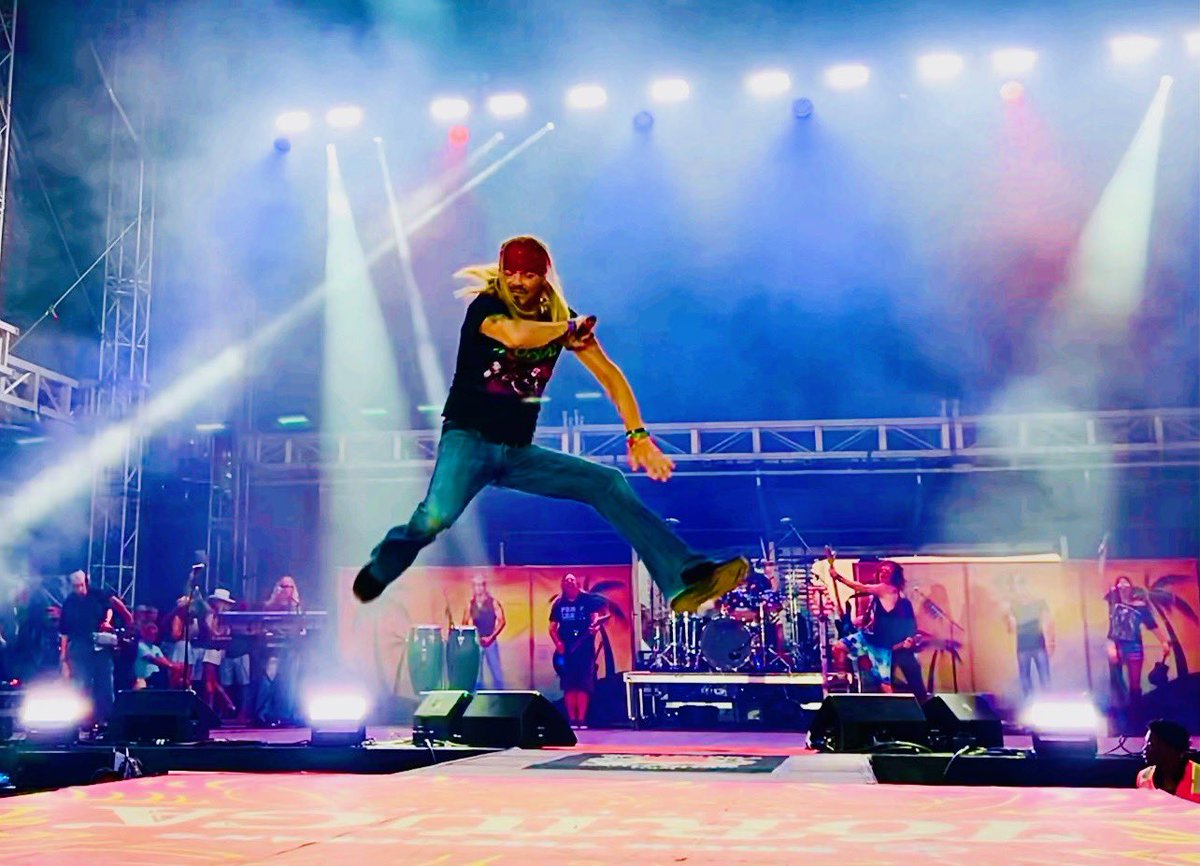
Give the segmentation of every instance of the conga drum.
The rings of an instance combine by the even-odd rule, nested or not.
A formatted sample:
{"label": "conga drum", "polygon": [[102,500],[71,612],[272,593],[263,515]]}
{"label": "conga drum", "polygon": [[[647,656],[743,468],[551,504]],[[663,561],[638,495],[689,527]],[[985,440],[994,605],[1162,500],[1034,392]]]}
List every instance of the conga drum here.
{"label": "conga drum", "polygon": [[451,628],[447,639],[446,652],[447,688],[470,691],[474,691],[479,675],[481,651],[476,626],[460,626]]}
{"label": "conga drum", "polygon": [[442,685],[444,652],[442,631],[439,625],[416,625],[411,627],[408,643],[407,664],[411,682],[414,690],[418,695],[423,692],[440,689]]}

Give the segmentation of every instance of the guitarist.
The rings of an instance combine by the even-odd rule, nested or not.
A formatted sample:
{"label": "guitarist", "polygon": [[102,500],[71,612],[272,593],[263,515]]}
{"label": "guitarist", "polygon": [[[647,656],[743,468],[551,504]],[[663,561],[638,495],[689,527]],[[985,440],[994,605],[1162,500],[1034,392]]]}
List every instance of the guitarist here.
{"label": "guitarist", "polygon": [[606,603],[602,597],[582,591],[577,577],[569,572],[561,580],[561,594],[551,607],[549,632],[556,649],[556,671],[560,678],[569,722],[574,729],[585,729],[589,701],[595,685],[595,634],[605,617]]}
{"label": "guitarist", "polygon": [[[865,584],[842,577],[831,565],[830,572],[833,579],[847,586],[854,591],[872,596],[870,607],[859,630],[833,643],[833,652],[838,662],[844,664],[847,659],[867,658],[883,693],[892,693],[892,670],[895,653],[910,656],[916,644],[916,617],[911,603],[903,594],[905,580],[902,567],[896,562],[885,560],[879,563],[879,583]],[[904,670],[908,685],[921,699],[924,694],[918,667],[915,679],[906,664]]]}

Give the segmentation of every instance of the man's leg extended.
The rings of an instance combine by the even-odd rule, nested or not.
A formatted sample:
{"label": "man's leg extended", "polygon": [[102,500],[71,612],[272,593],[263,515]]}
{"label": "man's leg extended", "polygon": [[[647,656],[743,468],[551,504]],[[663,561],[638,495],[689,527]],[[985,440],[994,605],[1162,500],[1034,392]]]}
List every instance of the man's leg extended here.
{"label": "man's leg extended", "polygon": [[445,430],[438,445],[437,458],[426,496],[415,510],[407,523],[391,528],[372,553],[370,560],[354,580],[354,593],[362,601],[369,601],[375,598],[410,566],[421,549],[428,545],[438,534],[453,524],[473,498],[492,480],[497,467],[501,447],[488,442],[474,431],[453,428]]}
{"label": "man's leg extended", "polygon": [[[570,455],[532,445],[508,449],[505,467],[495,483],[500,486],[540,495],[583,502],[591,506],[629,542],[646,565],[651,576],[666,598],[674,600],[686,595],[698,580],[689,579],[694,572],[698,578],[710,575],[720,565],[686,545],[665,522],[642,502],[619,470]],[[746,571],[738,560],[706,588],[719,595],[735,587],[744,578]]]}

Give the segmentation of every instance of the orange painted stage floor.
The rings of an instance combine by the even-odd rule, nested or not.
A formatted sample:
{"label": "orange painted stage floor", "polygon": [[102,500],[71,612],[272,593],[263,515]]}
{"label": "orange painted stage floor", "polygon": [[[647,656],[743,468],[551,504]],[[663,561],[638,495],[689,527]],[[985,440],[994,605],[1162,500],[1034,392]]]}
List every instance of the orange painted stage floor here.
{"label": "orange painted stage floor", "polygon": [[[876,786],[864,755],[805,755],[785,742],[762,773],[687,772],[676,768],[696,760],[726,767],[740,762],[719,740],[706,753],[675,748],[663,772],[545,768],[532,766],[599,751],[586,744],[573,750],[507,751],[393,775],[181,773],[0,800],[0,863],[147,866],[207,864],[465,864],[722,864],[971,864],[1195,864],[1200,861],[1200,808],[1164,795],[1133,790]],[[607,743],[609,765],[623,767],[619,744]],[[768,750],[740,750],[748,766]]]}

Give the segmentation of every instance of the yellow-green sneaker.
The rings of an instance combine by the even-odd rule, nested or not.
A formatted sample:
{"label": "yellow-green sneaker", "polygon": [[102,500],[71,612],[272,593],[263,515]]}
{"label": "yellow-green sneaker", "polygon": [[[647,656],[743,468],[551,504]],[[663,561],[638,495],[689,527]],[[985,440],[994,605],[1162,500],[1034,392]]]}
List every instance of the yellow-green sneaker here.
{"label": "yellow-green sneaker", "polygon": [[737,557],[726,561],[705,563],[688,570],[685,574],[686,586],[671,599],[670,606],[675,613],[697,613],[704,605],[717,599],[734,589],[743,582],[749,572],[749,561],[744,557]]}

